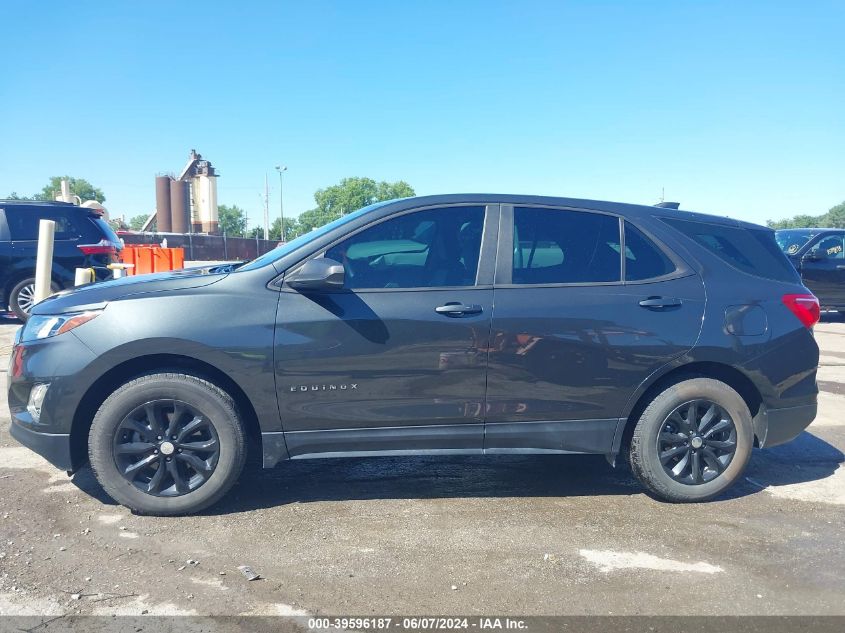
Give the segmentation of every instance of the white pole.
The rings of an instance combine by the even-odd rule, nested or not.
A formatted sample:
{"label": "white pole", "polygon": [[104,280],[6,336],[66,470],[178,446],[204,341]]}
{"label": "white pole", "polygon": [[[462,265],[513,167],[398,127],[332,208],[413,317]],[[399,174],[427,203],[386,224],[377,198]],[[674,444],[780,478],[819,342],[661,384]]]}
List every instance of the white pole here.
{"label": "white pole", "polygon": [[37,251],[35,283],[35,293],[34,300],[36,303],[42,301],[52,293],[51,286],[51,277],[54,243],[55,221],[42,219],[39,224],[39,233]]}
{"label": "white pole", "polygon": [[75,268],[75,278],[74,285],[77,286],[83,285],[91,283],[91,268]]}
{"label": "white pole", "polygon": [[264,239],[267,240],[269,239],[269,191],[268,176],[265,171],[265,185],[264,208]]}

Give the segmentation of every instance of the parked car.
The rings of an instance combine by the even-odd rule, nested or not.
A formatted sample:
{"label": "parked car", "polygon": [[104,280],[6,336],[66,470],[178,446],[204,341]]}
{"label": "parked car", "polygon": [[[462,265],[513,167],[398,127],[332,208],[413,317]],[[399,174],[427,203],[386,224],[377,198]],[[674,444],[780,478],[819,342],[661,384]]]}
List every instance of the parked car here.
{"label": "parked car", "polygon": [[42,218],[56,221],[52,275],[52,287],[54,291],[73,286],[76,268],[94,268],[98,279],[107,279],[110,275],[105,266],[117,260],[121,245],[119,239],[97,211],[63,202],[0,200],[0,290],[3,306],[7,306],[20,318],[26,321],[34,301],[34,282],[39,222]]}
{"label": "parked car", "polygon": [[728,219],[670,209],[561,198],[502,195],[445,195],[398,200],[369,206],[298,238],[238,268],[129,277],[60,293],[38,304],[17,338],[11,361],[8,395],[13,435],[60,468],[73,472],[88,462],[109,496],[137,512],[162,515],[196,512],[219,500],[241,474],[249,442],[269,469],[285,459],[348,456],[468,454],[604,454],[612,464],[623,454],[646,489],[661,499],[678,502],[707,500],[739,479],[755,445],[769,447],[794,439],[816,416],[818,350],[811,329],[820,316],[818,303],[778,247],[771,229]]}
{"label": "parked car", "polygon": [[777,230],[776,237],[778,244],[799,272],[803,282],[818,298],[822,308],[829,310],[845,310],[845,229],[815,228]]}

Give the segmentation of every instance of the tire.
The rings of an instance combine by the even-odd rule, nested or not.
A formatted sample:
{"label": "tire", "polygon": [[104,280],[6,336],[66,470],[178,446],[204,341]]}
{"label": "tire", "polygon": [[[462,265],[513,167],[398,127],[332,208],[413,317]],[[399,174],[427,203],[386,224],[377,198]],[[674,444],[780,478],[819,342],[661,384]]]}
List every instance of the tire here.
{"label": "tire", "polygon": [[[737,392],[725,383],[709,378],[694,378],[672,385],[655,397],[643,411],[634,429],[629,451],[629,461],[633,473],[651,494],[662,500],[673,502],[692,502],[708,500],[722,493],[740,477],[750,458],[754,437],[751,415],[745,402]],[[688,423],[690,419],[696,420],[695,426]]]}
{"label": "tire", "polygon": [[242,472],[247,452],[244,430],[233,400],[217,386],[195,376],[178,373],[155,373],[131,380],[110,395],[96,413],[89,434],[89,459],[96,478],[114,500],[139,514],[166,516],[196,513],[214,504],[230,489]]}
{"label": "tire", "polygon": [[[35,278],[25,278],[16,283],[9,294],[9,307],[21,321],[26,321],[29,317],[30,308],[35,304],[32,300],[34,294]],[[56,292],[61,289],[55,282],[51,282],[51,291]]]}

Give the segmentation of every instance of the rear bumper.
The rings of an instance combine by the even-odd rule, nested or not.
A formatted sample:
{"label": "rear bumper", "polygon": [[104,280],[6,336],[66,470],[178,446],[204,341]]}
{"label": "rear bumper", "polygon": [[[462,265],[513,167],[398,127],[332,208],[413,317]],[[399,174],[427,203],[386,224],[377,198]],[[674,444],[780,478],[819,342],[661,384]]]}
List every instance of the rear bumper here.
{"label": "rear bumper", "polygon": [[73,471],[71,455],[69,434],[58,434],[38,432],[24,427],[12,421],[10,428],[11,435],[20,443],[43,457],[57,468],[67,471]]}
{"label": "rear bumper", "polygon": [[755,433],[760,446],[767,448],[791,441],[807,428],[815,418],[817,413],[817,404],[815,403],[785,408],[768,409],[763,406],[754,420]]}

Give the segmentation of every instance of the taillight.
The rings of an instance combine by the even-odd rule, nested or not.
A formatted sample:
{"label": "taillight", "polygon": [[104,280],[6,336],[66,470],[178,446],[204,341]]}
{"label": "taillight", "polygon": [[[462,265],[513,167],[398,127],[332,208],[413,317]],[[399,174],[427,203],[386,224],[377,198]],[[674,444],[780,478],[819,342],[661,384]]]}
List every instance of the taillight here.
{"label": "taillight", "polygon": [[84,255],[101,255],[105,254],[110,255],[117,255],[117,250],[115,244],[112,242],[104,239],[95,244],[81,245],[77,245]]}
{"label": "taillight", "polygon": [[810,328],[814,326],[820,319],[820,306],[819,301],[813,294],[787,294],[782,296],[782,301],[787,308],[798,318],[805,327]]}

